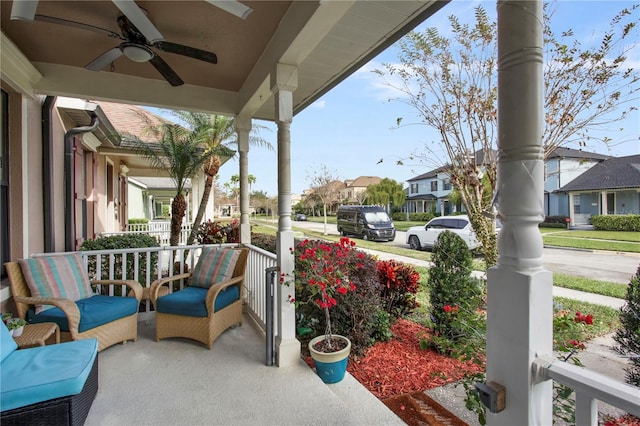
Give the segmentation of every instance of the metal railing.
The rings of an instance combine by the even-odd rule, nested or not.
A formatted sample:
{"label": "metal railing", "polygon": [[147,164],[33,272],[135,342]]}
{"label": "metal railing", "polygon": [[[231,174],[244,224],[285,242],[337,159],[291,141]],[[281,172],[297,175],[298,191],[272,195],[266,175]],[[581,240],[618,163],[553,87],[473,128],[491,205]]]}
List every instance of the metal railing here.
{"label": "metal railing", "polygon": [[597,405],[599,401],[609,404],[636,416],[640,416],[640,389],[595,372],[557,359],[550,355],[536,357],[533,363],[534,373],[539,379],[544,380],[552,379],[558,383],[568,386],[575,391],[575,412],[577,425],[598,425],[598,410]]}

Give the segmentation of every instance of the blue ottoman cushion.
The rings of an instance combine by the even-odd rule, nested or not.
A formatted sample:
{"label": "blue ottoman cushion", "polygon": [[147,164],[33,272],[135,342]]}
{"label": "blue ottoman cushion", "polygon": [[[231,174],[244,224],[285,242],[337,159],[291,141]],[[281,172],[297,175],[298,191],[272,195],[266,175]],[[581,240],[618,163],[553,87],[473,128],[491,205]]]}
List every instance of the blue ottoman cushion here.
{"label": "blue ottoman cushion", "polygon": [[[203,317],[207,317],[206,298],[209,289],[197,287],[187,287],[182,290],[158,298],[156,308],[157,312],[184,316]],[[239,290],[238,286],[231,286],[219,292],[214,305],[214,311],[220,310],[234,302],[239,300]]]}
{"label": "blue ottoman cushion", "polygon": [[[131,297],[108,296],[102,295],[96,295],[89,298],[79,300],[75,302],[80,312],[79,332],[83,332],[111,322],[137,313],[139,305],[136,299]],[[55,322],[59,326],[61,331],[68,332],[69,330],[67,318],[63,311],[55,307],[36,314],[31,310],[28,311],[27,316],[28,321],[32,323]]]}
{"label": "blue ottoman cushion", "polygon": [[17,350],[3,360],[0,370],[0,381],[2,385],[0,401],[0,411],[5,411],[57,398],[79,394],[82,390],[91,370],[98,352],[98,339],[86,339],[71,342],[27,349]]}

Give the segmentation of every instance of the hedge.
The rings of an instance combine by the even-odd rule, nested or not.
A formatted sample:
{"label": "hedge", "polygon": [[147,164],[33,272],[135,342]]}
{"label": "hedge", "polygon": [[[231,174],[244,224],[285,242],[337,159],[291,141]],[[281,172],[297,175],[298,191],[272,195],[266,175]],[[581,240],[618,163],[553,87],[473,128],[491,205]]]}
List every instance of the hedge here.
{"label": "hedge", "polygon": [[591,222],[595,230],[610,231],[619,231],[640,232],[640,214],[628,214],[626,215],[607,215],[591,216]]}

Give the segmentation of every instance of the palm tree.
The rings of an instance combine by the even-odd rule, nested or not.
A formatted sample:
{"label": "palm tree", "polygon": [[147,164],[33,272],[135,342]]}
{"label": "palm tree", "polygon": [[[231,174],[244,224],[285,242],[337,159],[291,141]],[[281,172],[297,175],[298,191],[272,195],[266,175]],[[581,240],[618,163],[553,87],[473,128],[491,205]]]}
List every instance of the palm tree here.
{"label": "palm tree", "polygon": [[167,171],[176,186],[176,194],[171,205],[170,246],[175,246],[179,244],[182,221],[185,215],[187,206],[184,194],[185,185],[188,179],[193,178],[207,160],[211,154],[203,151],[201,135],[176,124],[162,123],[147,128],[148,132],[152,133],[159,143],[144,143],[140,142],[136,143],[137,148],[150,162],[152,167]]}
{"label": "palm tree", "polygon": [[[229,152],[231,146],[237,147],[237,140],[235,130],[235,118],[220,115],[178,110],[171,112],[181,120],[195,133],[203,136],[202,143],[206,160],[203,164],[203,170],[206,178],[199,206],[187,244],[193,244],[207,205],[212,188],[214,178],[217,174],[221,166],[221,157],[236,155]],[[249,144],[263,146],[273,151],[272,145],[255,133],[249,137]],[[254,126],[253,130],[265,129],[265,126]]]}

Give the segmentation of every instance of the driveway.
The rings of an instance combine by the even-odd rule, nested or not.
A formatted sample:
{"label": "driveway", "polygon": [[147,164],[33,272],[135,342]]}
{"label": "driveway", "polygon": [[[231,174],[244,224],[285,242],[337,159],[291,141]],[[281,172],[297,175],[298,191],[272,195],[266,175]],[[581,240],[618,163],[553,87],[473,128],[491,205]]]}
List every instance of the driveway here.
{"label": "driveway", "polygon": [[[587,251],[545,247],[543,251],[543,264],[546,269],[556,273],[582,277],[598,280],[628,284],[630,279],[634,275],[640,264],[640,254],[599,251]],[[381,249],[386,245],[404,248],[408,248],[406,242],[406,231],[397,231],[395,240],[392,242],[376,243],[381,245]],[[294,221],[292,226],[319,232],[324,232],[324,223]],[[335,224],[327,223],[327,234],[332,235],[339,235]]]}

